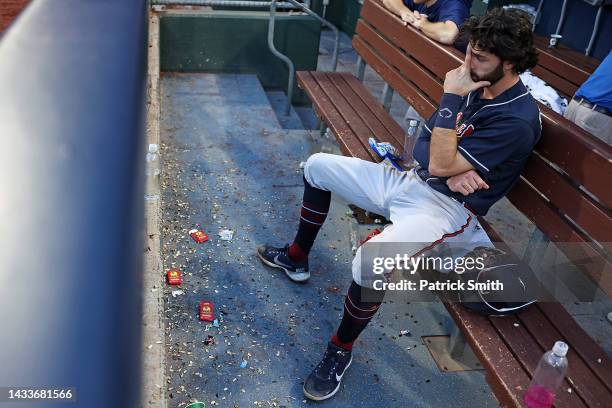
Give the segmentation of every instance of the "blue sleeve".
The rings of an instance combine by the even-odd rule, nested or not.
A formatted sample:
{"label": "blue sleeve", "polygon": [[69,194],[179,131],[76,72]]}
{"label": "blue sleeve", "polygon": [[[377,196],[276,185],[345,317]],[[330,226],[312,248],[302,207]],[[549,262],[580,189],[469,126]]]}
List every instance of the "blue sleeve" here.
{"label": "blue sleeve", "polygon": [[431,128],[435,122],[435,117],[438,111],[435,111],[431,116],[428,121],[424,123],[421,132],[418,136],[413,149],[413,158],[424,168],[428,168],[429,162],[429,147],[431,139]]}
{"label": "blue sleeve", "polygon": [[469,9],[466,5],[462,0],[451,0],[445,2],[441,6],[438,19],[437,21],[440,22],[453,21],[456,25],[458,29],[464,21],[469,17]]}
{"label": "blue sleeve", "polygon": [[534,138],[534,129],[525,121],[516,117],[502,118],[498,117],[489,124],[481,126],[473,131],[473,133],[463,132],[470,136],[463,136],[459,142],[458,147],[458,152],[478,170],[485,177],[498,166],[515,156],[517,160],[522,158],[525,148],[525,143],[530,143]]}
{"label": "blue sleeve", "polygon": [[414,4],[412,0],[403,0],[404,5],[410,9],[410,10],[414,10]]}

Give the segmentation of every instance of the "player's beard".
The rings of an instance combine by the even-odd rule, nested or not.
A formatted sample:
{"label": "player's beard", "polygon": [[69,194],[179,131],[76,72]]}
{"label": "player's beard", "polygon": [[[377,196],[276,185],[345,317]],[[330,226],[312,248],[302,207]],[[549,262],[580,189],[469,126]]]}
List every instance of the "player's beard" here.
{"label": "player's beard", "polygon": [[492,86],[497,82],[503,78],[504,74],[503,68],[503,64],[504,63],[500,62],[497,67],[487,74],[481,76],[471,73],[471,77],[474,82],[484,81],[488,81]]}

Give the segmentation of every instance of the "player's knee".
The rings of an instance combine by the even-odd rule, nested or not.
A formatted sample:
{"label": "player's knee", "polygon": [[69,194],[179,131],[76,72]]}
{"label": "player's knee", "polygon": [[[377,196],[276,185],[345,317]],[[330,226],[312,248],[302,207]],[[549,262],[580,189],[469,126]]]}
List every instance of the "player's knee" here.
{"label": "player's knee", "polygon": [[358,286],[369,288],[373,288],[374,280],[378,277],[372,272],[371,268],[363,267],[362,263],[361,254],[361,247],[359,247],[354,258],[352,262],[352,275],[353,279]]}
{"label": "player's knee", "polygon": [[304,176],[306,180],[311,186],[319,188],[317,180],[321,177],[318,176],[325,173],[324,170],[328,161],[330,154],[326,153],[315,153],[308,158],[304,167]]}

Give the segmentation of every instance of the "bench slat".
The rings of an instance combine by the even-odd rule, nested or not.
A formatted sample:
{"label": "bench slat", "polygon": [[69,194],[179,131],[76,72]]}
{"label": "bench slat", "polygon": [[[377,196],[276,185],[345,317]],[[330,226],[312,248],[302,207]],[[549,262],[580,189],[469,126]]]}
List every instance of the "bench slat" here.
{"label": "bench slat", "polygon": [[548,48],[548,39],[538,35],[534,35],[534,45],[538,50],[539,64],[547,69],[556,73],[567,81],[574,83],[577,87],[586,81],[599,64],[596,60],[578,53],[562,44],[558,44],[557,48],[552,49]]}
{"label": "bench slat", "polygon": [[[538,362],[542,355],[546,350],[542,348],[526,329],[524,326],[519,323],[516,316],[507,316],[502,318],[489,318],[490,322],[494,326],[523,367],[529,374],[532,377]],[[556,395],[555,402],[555,407],[585,407],[585,404],[574,390],[570,393],[566,391],[571,386],[565,378]]]}
{"label": "bench slat", "polygon": [[577,126],[543,105],[540,105],[543,126],[542,137],[535,149],[544,157],[560,167],[571,177],[596,196],[606,208],[612,208],[612,190],[606,174],[612,174],[612,147]]}
{"label": "bench slat", "polygon": [[347,75],[342,77],[353,90],[370,109],[372,112],[391,134],[398,135],[402,135],[405,133],[403,128],[392,118],[390,114],[385,111],[379,101],[376,100],[372,95],[354,75]]}
{"label": "bench slat", "polygon": [[[370,134],[375,136],[378,141],[384,141],[389,142],[401,152],[403,148],[403,139],[402,141],[403,132],[390,132],[386,127],[371,110],[372,107],[382,107],[379,102],[375,101],[373,106],[369,106],[365,103],[344,78],[352,75],[341,74],[341,75],[328,74],[328,77],[347,101],[350,101],[351,106],[363,121]],[[365,87],[358,81],[354,84],[359,88]]]}
{"label": "bench slat", "polygon": [[560,217],[558,213],[539,194],[535,194],[533,190],[522,178],[508,194],[507,197],[522,213],[539,227],[542,232],[555,242],[566,243],[576,243],[576,245],[560,245],[559,247],[576,266],[586,273],[607,295],[612,296],[612,265],[588,244],[591,242],[579,234],[576,230]]}
{"label": "bench slat", "polygon": [[[555,341],[561,340],[565,342],[569,345],[568,361],[569,361],[569,369],[566,376],[572,386],[586,403],[590,406],[602,406],[610,395],[610,384],[606,384],[602,378],[598,375],[584,359],[582,347],[590,346],[588,343],[582,342],[575,344],[568,340],[564,333],[558,331],[540,308],[536,305],[527,309],[518,315],[521,322],[533,336],[543,350],[550,350]],[[602,366],[609,366],[611,360],[606,356],[601,357]],[[559,312],[567,315],[566,318],[573,319],[560,304]],[[588,334],[583,332],[583,337],[589,337]],[[564,331],[569,330],[565,326]],[[593,363],[598,364],[595,359]],[[556,315],[554,319],[559,318]]]}
{"label": "bench slat", "polygon": [[[558,331],[562,332],[569,344],[573,346],[575,351],[580,354],[585,363],[594,371],[608,389],[612,392],[612,362],[610,358],[603,350],[600,345],[596,343],[568,313],[561,304],[549,302],[538,303],[538,307],[551,323]],[[601,359],[601,363],[597,362]]]}
{"label": "bench slat", "polygon": [[378,74],[385,78],[391,87],[406,99],[411,106],[423,117],[430,117],[436,109],[435,105],[419,91],[410,86],[402,76],[379,56],[357,35],[353,39],[353,47]]}
{"label": "bench slat", "polygon": [[501,406],[523,407],[522,398],[530,379],[487,318],[470,311],[456,303],[443,302],[446,308],[455,321],[487,372],[487,379],[489,384],[498,398]]}
{"label": "bench slat", "polygon": [[376,32],[361,19],[358,23],[356,31],[360,38],[370,45],[372,48],[376,49],[380,56],[391,65],[397,68],[402,75],[408,80],[416,86],[426,95],[431,99],[436,100],[441,99],[443,92],[442,84],[437,77],[434,76],[415,61],[404,54],[399,54],[390,43]]}
{"label": "bench slat", "polygon": [[612,229],[608,226],[612,225],[612,220],[607,212],[599,207],[581,191],[570,184],[568,180],[556,171],[536,154],[532,154],[529,159],[523,172],[523,177],[550,200],[557,207],[596,240],[600,242],[612,242]]}
{"label": "bench slat", "polygon": [[309,71],[298,71],[296,76],[299,84],[303,90],[307,93],[320,117],[328,124],[334,134],[338,136],[339,143],[340,147],[344,154],[355,157],[372,160],[369,153],[355,136],[333,104],[320,87]]}
{"label": "bench slat", "polygon": [[379,161],[376,155],[369,147],[367,140],[371,135],[372,132],[364,122],[358,112],[356,112],[350,102],[346,100],[340,91],[336,87],[326,72],[312,72],[311,74],[326,95],[333,101],[336,109],[350,128],[355,137],[367,152],[368,156],[375,161]]}

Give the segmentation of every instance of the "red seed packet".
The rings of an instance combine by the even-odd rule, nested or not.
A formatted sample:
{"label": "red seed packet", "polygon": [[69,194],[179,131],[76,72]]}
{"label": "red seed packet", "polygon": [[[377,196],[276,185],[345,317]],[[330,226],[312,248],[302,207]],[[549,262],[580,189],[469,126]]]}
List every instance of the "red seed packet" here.
{"label": "red seed packet", "polygon": [[202,243],[207,242],[209,238],[207,234],[200,230],[194,229],[193,229],[189,231],[190,236],[192,237],[194,241],[198,243]]}
{"label": "red seed packet", "polygon": [[213,303],[209,301],[201,301],[200,304],[200,320],[205,321],[210,321],[210,322],[214,321],[214,316]]}
{"label": "red seed packet", "polygon": [[167,276],[168,284],[171,285],[181,285],[182,283],[181,274],[180,270],[176,269],[172,269],[167,272]]}

